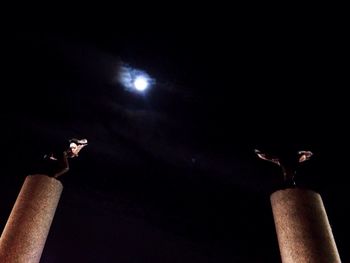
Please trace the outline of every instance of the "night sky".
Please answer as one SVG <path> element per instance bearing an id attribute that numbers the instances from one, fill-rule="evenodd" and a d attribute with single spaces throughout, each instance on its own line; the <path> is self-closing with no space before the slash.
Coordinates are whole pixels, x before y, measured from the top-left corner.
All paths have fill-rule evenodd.
<path id="1" fill-rule="evenodd" d="M 253 152 L 255 148 L 280 156 L 295 155 L 298 150 L 310 150 L 314 152 L 313 159 L 299 167 L 296 180 L 300 186 L 314 189 L 322 195 L 342 260 L 350 263 L 348 182 L 349 112 L 348 82 L 344 64 L 342 36 L 331 30 L 268 30 L 263 28 L 259 30 L 225 32 L 215 31 L 171 31 L 148 32 L 139 30 L 101 32 L 97 30 L 74 32 L 21 32 L 4 34 L 2 42 L 1 113 L 1 155 L 0 228 L 4 226 L 26 175 L 42 172 L 42 158 L 48 152 L 66 150 L 70 137 L 88 138 L 89 144 L 76 159 L 70 160 L 71 169 L 62 179 L 64 190 L 50 231 L 41 262 L 45 263 L 72 262 L 162 262 L 166 263 L 207 262 L 280 262 L 278 247 L 268 195 L 280 187 L 282 176 L 278 167 L 258 159 Z M 122 67 L 130 67 L 145 71 L 155 80 L 154 86 L 142 94 L 126 90 L 116 79 Z"/>

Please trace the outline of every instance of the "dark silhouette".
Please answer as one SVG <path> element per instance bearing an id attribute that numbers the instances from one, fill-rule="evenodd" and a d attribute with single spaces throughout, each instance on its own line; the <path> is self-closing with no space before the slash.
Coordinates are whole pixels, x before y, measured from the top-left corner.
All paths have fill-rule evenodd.
<path id="1" fill-rule="evenodd" d="M 311 151 L 298 151 L 296 156 L 294 156 L 291 158 L 282 158 L 271 155 L 264 153 L 257 149 L 255 149 L 255 152 L 260 159 L 271 162 L 278 165 L 282 169 L 283 175 L 284 183 L 286 187 L 295 187 L 296 185 L 295 179 L 296 169 L 299 163 L 305 162 L 306 161 L 310 159 L 313 154 Z"/>

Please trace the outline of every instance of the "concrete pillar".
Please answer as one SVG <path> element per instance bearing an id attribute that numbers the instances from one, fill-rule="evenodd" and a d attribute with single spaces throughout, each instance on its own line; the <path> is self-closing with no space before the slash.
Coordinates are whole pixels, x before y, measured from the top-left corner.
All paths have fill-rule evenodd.
<path id="1" fill-rule="evenodd" d="M 310 190 L 294 188 L 282 190 L 274 192 L 271 196 L 271 201 L 273 213 L 281 256 L 283 263 L 334 263 L 341 262 L 323 203 L 320 195 Z"/>
<path id="2" fill-rule="evenodd" d="M 27 177 L 18 196 L 9 218 L 0 239 L 0 263 L 38 263 L 40 259 L 46 240 L 63 188 L 62 184 L 57 180 L 51 177 L 44 175 L 35 175 Z"/>

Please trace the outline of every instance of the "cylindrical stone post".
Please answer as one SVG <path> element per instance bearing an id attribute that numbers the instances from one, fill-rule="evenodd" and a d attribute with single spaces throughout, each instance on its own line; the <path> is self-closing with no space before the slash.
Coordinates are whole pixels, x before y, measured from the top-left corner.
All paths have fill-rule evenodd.
<path id="1" fill-rule="evenodd" d="M 271 196 L 271 202 L 277 235 L 282 261 L 284 263 L 334 263 L 341 262 L 333 235 L 321 197 L 318 193 L 308 190 L 293 188 L 282 190 L 274 192 Z"/>
<path id="2" fill-rule="evenodd" d="M 0 263 L 38 263 L 40 259 L 49 231 L 63 188 L 62 183 L 54 178 L 43 175 L 33 175 L 27 177 L 18 196 L 0 239 Z"/>

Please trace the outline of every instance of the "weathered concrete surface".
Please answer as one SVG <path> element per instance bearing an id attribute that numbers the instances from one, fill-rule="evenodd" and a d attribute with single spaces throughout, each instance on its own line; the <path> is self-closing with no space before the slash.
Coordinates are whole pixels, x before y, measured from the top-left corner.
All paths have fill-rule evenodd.
<path id="1" fill-rule="evenodd" d="M 27 177 L 18 196 L 9 218 L 0 239 L 0 263 L 38 263 L 40 259 L 49 231 L 63 188 L 61 182 L 51 177 L 44 175 L 33 175 Z"/>
<path id="2" fill-rule="evenodd" d="M 341 262 L 323 203 L 320 195 L 310 190 L 292 188 L 274 192 L 271 196 L 271 202 L 278 240 L 282 261 L 284 263 L 334 263 Z"/>

